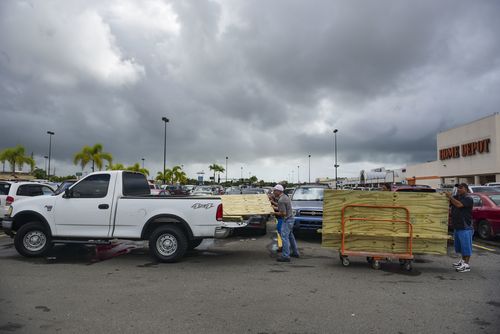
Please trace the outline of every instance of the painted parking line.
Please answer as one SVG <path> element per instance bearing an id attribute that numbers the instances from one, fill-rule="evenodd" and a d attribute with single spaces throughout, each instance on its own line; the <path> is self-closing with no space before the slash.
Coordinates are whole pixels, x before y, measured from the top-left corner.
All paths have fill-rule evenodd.
<path id="1" fill-rule="evenodd" d="M 491 248 L 489 248 L 475 244 L 473 244 L 473 246 L 478 248 L 493 252 L 496 252 L 496 250 Z"/>
<path id="2" fill-rule="evenodd" d="M 6 234 L 0 233 L 0 238 L 8 237 Z"/>

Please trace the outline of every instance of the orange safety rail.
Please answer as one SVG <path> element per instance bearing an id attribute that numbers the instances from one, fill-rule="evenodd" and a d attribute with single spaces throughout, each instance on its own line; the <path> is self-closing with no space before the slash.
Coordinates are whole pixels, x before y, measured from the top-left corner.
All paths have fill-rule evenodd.
<path id="1" fill-rule="evenodd" d="M 350 204 L 344 206 L 341 211 L 341 215 L 342 219 L 341 224 L 342 229 L 341 238 L 341 255 L 367 256 L 380 257 L 397 257 L 401 259 L 413 259 L 412 249 L 413 227 L 410 221 L 410 215 L 409 211 L 406 207 L 400 206 L 383 206 L 359 204 Z M 407 252 L 398 254 L 394 253 L 376 252 L 350 251 L 345 251 L 345 219 L 346 221 L 345 213 L 346 209 L 351 207 L 357 207 L 379 209 L 400 209 L 405 211 L 406 215 L 406 220 L 388 219 L 379 219 L 357 218 L 348 218 L 348 220 L 357 221 L 375 221 L 388 222 L 403 223 L 408 226 L 408 230 L 409 236 L 407 242 Z"/>

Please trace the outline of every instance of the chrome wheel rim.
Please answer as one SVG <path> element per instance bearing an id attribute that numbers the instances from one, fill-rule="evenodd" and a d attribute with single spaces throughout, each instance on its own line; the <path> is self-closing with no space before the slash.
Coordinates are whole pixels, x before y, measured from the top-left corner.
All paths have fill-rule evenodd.
<path id="1" fill-rule="evenodd" d="M 173 235 L 169 234 L 163 234 L 158 238 L 156 243 L 156 247 L 159 253 L 163 256 L 170 256 L 174 254 L 177 250 L 178 246 L 177 240 Z"/>
<path id="2" fill-rule="evenodd" d="M 46 237 L 44 233 L 40 231 L 30 231 L 24 236 L 23 240 L 23 244 L 25 248 L 29 251 L 34 252 L 39 251 L 45 247 L 47 241 Z"/>

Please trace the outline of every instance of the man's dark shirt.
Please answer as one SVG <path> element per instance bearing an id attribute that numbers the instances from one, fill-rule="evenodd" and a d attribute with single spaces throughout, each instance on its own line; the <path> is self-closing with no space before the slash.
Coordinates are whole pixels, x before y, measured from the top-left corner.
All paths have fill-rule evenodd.
<path id="1" fill-rule="evenodd" d="M 454 198 L 462 203 L 463 207 L 459 208 L 451 204 L 451 215 L 453 228 L 456 230 L 471 229 L 472 227 L 472 216 L 473 200 L 468 194 L 462 196 L 458 195 L 454 196 Z"/>

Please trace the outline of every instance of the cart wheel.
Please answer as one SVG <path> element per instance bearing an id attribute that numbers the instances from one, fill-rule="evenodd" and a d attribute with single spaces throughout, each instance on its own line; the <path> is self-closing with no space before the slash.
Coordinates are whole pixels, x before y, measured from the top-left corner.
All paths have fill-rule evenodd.
<path id="1" fill-rule="evenodd" d="M 373 257 L 367 257 L 366 259 L 369 264 L 372 264 L 373 260 Z"/>
<path id="2" fill-rule="evenodd" d="M 374 260 L 371 264 L 373 269 L 378 270 L 380 269 L 381 265 L 380 266 L 380 261 L 378 260 Z"/>
<path id="3" fill-rule="evenodd" d="M 406 264 L 405 262 L 404 267 L 406 271 L 410 271 L 412 270 L 412 266 L 411 261 L 406 261 Z"/>
<path id="4" fill-rule="evenodd" d="M 345 256 L 340 256 L 340 259 L 343 266 L 346 267 L 350 265 L 350 263 L 349 259 Z"/>

